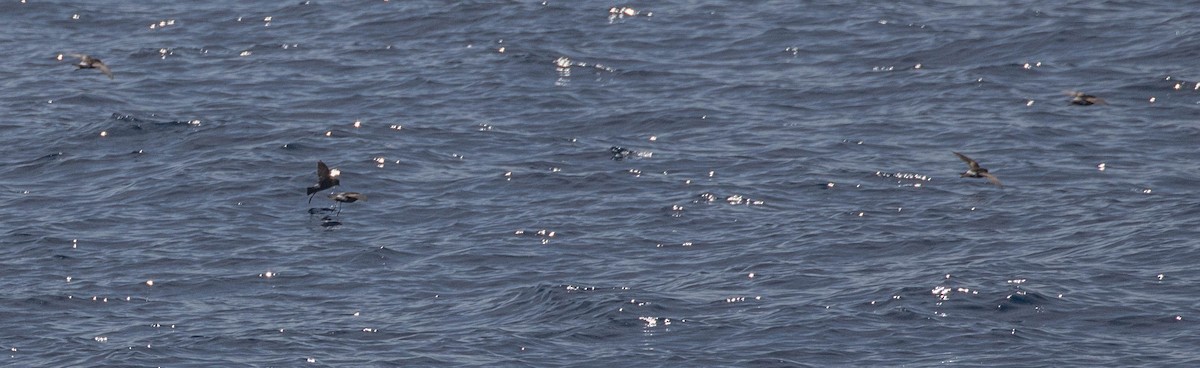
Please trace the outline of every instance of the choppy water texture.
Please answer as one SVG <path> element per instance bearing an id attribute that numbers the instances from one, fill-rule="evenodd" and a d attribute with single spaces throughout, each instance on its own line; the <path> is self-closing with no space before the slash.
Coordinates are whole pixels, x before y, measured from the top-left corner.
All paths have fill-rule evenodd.
<path id="1" fill-rule="evenodd" d="M 0 186 L 4 293 L 0 296 L 1 366 L 1200 366 L 1200 300 L 1199 88 L 1200 10 L 1157 2 L 1023 2 L 661 1 L 621 4 L 581 1 L 83 2 L 14 0 L 0 2 L 0 95 Z M 309 205 L 304 188 L 315 184 L 318 159 L 341 171 L 341 188 L 370 197 L 329 214 L 325 190 Z M 952 152 L 968 154 L 1005 182 L 1003 188 L 959 175 L 967 168 Z M 59 53 L 86 53 L 105 60 L 116 79 L 57 60 Z M 1109 105 L 1073 106 L 1063 91 L 1083 91 L 1105 98 Z"/>

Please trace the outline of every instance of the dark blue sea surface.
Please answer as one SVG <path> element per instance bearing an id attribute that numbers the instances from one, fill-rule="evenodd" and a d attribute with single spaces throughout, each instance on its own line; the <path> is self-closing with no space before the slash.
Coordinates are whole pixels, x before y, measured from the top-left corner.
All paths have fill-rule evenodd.
<path id="1" fill-rule="evenodd" d="M 1200 8 L 1153 1 L 663 1 L 620 3 L 584 1 L 162 1 L 88 2 L 8 0 L 0 3 L 0 251 L 0 366 L 277 366 L 559 366 L 771 367 L 780 366 L 1200 366 L 1200 67 Z M 340 186 L 307 197 L 319 159 L 340 171 Z M 1004 184 L 958 176 L 968 168 L 952 151 L 975 158 Z M 101 58 L 115 75 L 75 68 L 74 52 Z M 334 192 L 361 192 L 368 199 L 331 209 Z M 1108 104 L 1071 105 L 1071 90 L 1097 95 Z"/>

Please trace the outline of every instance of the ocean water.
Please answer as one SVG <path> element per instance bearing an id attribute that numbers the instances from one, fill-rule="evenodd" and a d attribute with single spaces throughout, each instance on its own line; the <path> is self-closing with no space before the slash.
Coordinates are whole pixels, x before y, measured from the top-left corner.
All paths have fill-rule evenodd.
<path id="1" fill-rule="evenodd" d="M 619 3 L 580 1 L 494 1 L 86 2 L 7 0 L 0 4 L 0 196 L 0 281 L 0 367 L 87 366 L 679 366 L 1200 366 L 1200 272 L 1200 124 L 1200 10 L 1171 3 L 1136 1 L 1005 2 L 669 1 Z M 318 159 L 341 171 L 341 186 L 307 199 Z M 997 175 L 1004 187 L 958 175 L 968 168 L 951 152 L 963 152 Z M 112 80 L 95 70 L 75 70 L 70 53 L 95 55 L 114 71 Z M 361 192 L 369 198 L 331 211 L 330 191 Z M 1074 106 L 1063 91 L 1082 91 L 1105 98 L 1107 105 Z"/>

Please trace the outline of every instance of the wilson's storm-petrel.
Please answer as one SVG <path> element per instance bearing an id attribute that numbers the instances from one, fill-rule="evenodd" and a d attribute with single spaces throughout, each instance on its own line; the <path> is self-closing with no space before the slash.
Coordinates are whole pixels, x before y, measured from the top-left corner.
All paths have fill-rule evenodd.
<path id="1" fill-rule="evenodd" d="M 312 197 L 318 192 L 340 185 L 340 170 L 335 169 L 331 170 L 328 166 L 321 161 L 318 161 L 317 166 L 318 183 L 306 189 L 309 196 L 309 203 L 311 203 Z"/>
<path id="2" fill-rule="evenodd" d="M 100 59 L 84 54 L 71 54 L 69 55 L 80 59 L 80 62 L 76 66 L 80 69 L 97 69 L 111 79 L 114 79 L 113 74 L 107 65 L 104 64 Z"/>
<path id="3" fill-rule="evenodd" d="M 329 198 L 337 202 L 348 203 L 352 203 L 361 200 L 366 200 L 367 196 L 357 192 L 341 192 L 337 193 L 330 193 Z"/>
<path id="4" fill-rule="evenodd" d="M 341 192 L 339 193 L 331 193 L 329 196 L 330 199 L 338 203 L 338 209 L 337 214 L 340 215 L 340 209 L 341 203 L 352 203 L 361 200 L 365 201 L 367 198 L 366 196 L 360 193 L 356 192 Z"/>
<path id="5" fill-rule="evenodd" d="M 999 179 L 988 172 L 988 169 L 981 167 L 978 162 L 958 152 L 952 152 L 962 160 L 967 163 L 969 167 L 967 171 L 961 174 L 960 177 L 985 178 L 992 183 L 999 187 L 1003 187 Z"/>
<path id="6" fill-rule="evenodd" d="M 1072 97 L 1071 104 L 1078 105 L 1082 105 L 1107 104 L 1106 101 L 1100 98 L 1093 95 L 1086 94 L 1082 92 L 1076 91 L 1067 91 L 1064 93 L 1068 96 Z"/>

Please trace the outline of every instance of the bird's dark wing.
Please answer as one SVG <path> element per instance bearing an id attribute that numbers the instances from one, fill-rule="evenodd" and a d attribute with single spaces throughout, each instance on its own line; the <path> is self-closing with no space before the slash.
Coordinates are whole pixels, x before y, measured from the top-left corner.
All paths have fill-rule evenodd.
<path id="1" fill-rule="evenodd" d="M 976 170 L 979 169 L 979 164 L 974 160 L 962 154 L 957 152 L 953 152 L 955 155 L 963 161 L 967 163 L 972 170 Z"/>
<path id="2" fill-rule="evenodd" d="M 317 166 L 317 172 L 319 180 L 323 181 L 328 179 L 330 175 L 330 169 L 322 161 L 318 161 Z"/>
<path id="3" fill-rule="evenodd" d="M 995 176 L 989 173 L 984 172 L 979 174 L 985 177 L 988 181 L 997 186 L 1002 188 L 1003 186 L 1000 180 Z"/>
<path id="4" fill-rule="evenodd" d="M 104 74 L 110 78 L 110 79 L 114 79 L 113 74 L 109 68 L 108 66 L 101 62 L 96 61 L 98 62 L 93 63 L 93 66 L 98 69 Z"/>

